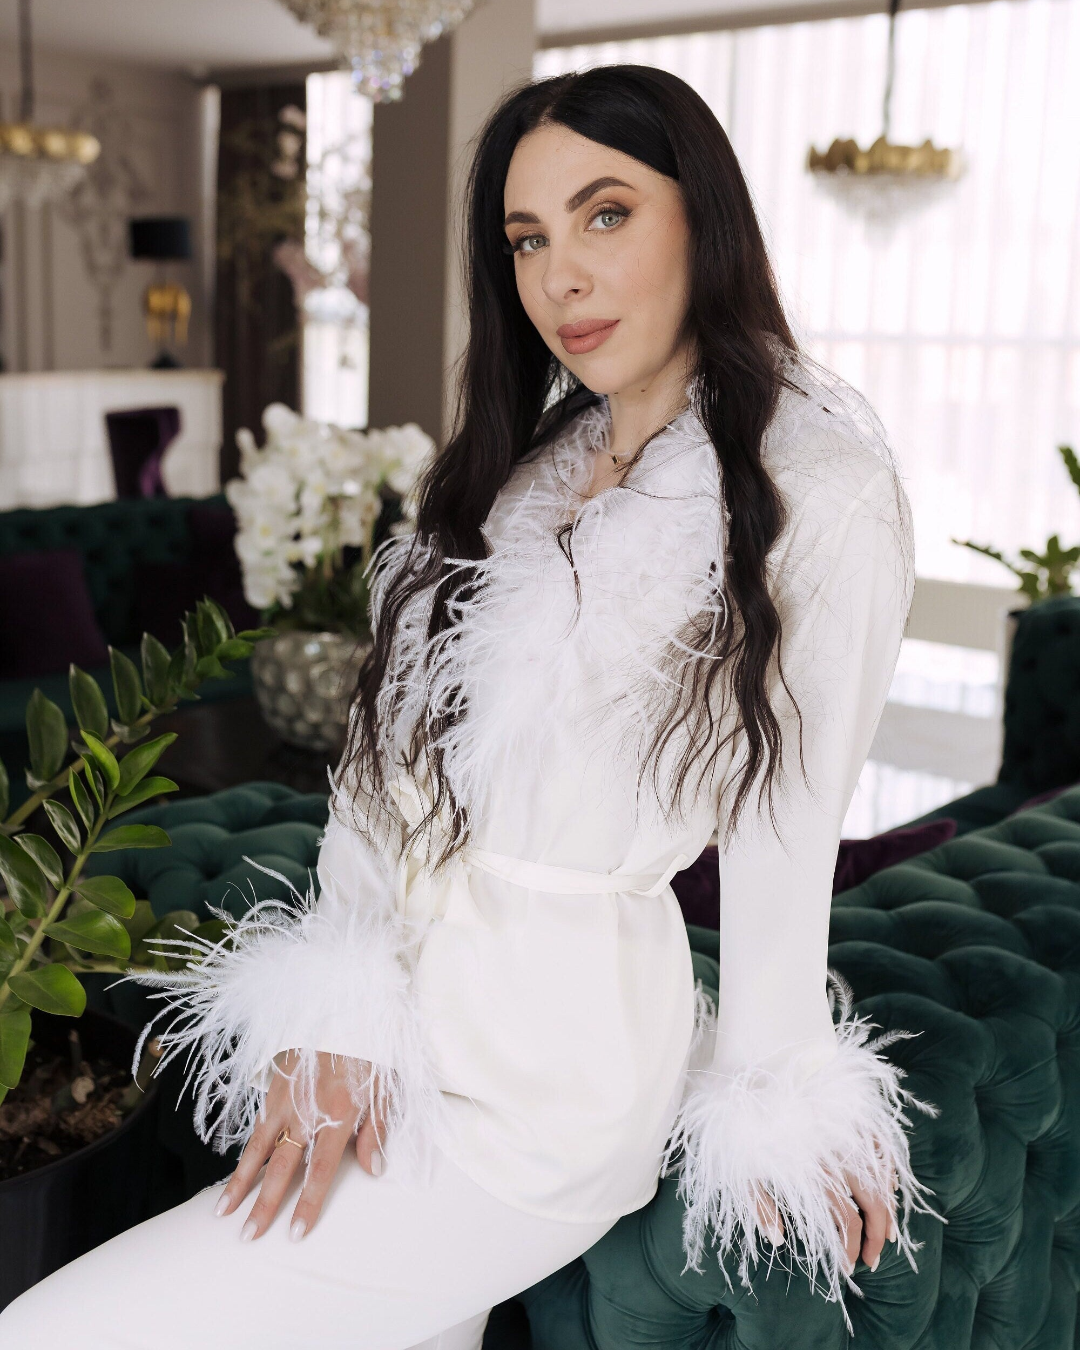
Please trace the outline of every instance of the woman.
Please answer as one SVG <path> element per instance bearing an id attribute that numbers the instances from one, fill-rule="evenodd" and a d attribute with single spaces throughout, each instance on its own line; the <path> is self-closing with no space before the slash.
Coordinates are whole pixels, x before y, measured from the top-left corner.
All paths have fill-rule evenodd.
<path id="1" fill-rule="evenodd" d="M 166 1055 L 192 1054 L 199 1128 L 221 1146 L 247 1141 L 232 1178 L 60 1270 L 0 1316 L 0 1331 L 54 1345 L 77 1315 L 81 1346 L 347 1347 L 358 1350 L 479 1348 L 489 1307 L 561 1268 L 654 1195 L 661 1172 L 679 1170 L 688 1267 L 699 1268 L 706 1248 L 735 1253 L 744 1283 L 760 1253 L 799 1263 L 837 1301 L 859 1256 L 874 1268 L 888 1237 L 913 1261 L 909 1213 L 929 1209 L 909 1162 L 904 1103 L 937 1112 L 907 1093 L 877 1043 L 826 965 L 830 890 L 841 824 L 885 701 L 912 593 L 908 502 L 874 418 L 857 394 L 802 360 L 785 320 L 745 183 L 722 128 L 686 84 L 658 70 L 624 65 L 534 83 L 507 96 L 480 136 L 470 182 L 467 250 L 471 325 L 456 432 L 420 489 L 416 531 L 381 548 L 372 577 L 376 641 L 362 671 L 319 862 L 320 901 L 261 905 L 197 967 L 155 980 L 178 1017 L 161 1036 Z M 720 995 L 717 1009 L 694 984 L 686 932 L 669 882 L 720 832 Z"/>

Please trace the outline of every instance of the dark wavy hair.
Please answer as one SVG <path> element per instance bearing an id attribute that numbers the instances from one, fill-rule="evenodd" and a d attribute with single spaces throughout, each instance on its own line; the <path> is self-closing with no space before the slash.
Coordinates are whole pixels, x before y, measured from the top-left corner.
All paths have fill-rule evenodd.
<path id="1" fill-rule="evenodd" d="M 518 461 L 552 438 L 597 397 L 566 373 L 527 316 L 517 293 L 513 259 L 505 249 L 503 192 L 516 144 L 537 126 L 554 123 L 632 157 L 678 183 L 691 236 L 688 330 L 696 357 L 696 410 L 716 450 L 729 522 L 725 567 L 716 605 L 725 618 L 704 620 L 689 641 L 701 659 L 690 663 L 667 713 L 657 723 L 644 763 L 656 767 L 661 751 L 685 728 L 685 747 L 676 765 L 672 800 L 677 803 L 695 762 L 704 773 L 741 728 L 746 752 L 726 824 L 729 835 L 764 764 L 759 796 L 767 790 L 770 814 L 783 737 L 768 697 L 769 662 L 780 645 L 781 621 L 766 584 L 766 558 L 785 525 L 784 501 L 762 463 L 762 440 L 786 380 L 781 368 L 784 353 L 797 354 L 744 176 L 726 134 L 706 103 L 682 80 L 657 68 L 616 64 L 530 83 L 509 93 L 490 116 L 478 139 L 466 190 L 465 257 L 470 336 L 459 370 L 458 400 L 452 435 L 419 484 L 416 534 L 409 564 L 398 569 L 382 597 L 374 641 L 360 671 L 343 763 L 378 798 L 383 787 L 378 700 L 403 612 L 424 589 L 433 588 L 428 638 L 453 627 L 453 596 L 464 584 L 461 562 L 489 556 L 482 525 Z M 468 837 L 468 820 L 444 776 L 437 741 L 449 715 L 434 710 L 413 729 L 409 765 L 426 755 L 435 803 L 417 832 L 445 806 L 454 825 L 454 840 L 438 860 L 445 861 Z M 723 672 L 739 712 L 729 736 L 713 745 L 718 712 L 711 693 Z"/>

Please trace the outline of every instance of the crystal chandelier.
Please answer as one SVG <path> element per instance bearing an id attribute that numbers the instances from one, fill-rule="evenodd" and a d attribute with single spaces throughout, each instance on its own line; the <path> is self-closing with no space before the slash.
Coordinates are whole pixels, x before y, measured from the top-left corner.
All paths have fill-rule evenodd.
<path id="1" fill-rule="evenodd" d="M 33 123 L 34 99 L 30 12 L 30 0 L 19 0 L 20 99 L 18 121 L 0 124 L 0 211 L 17 199 L 33 209 L 63 198 L 86 177 L 87 167 L 98 158 L 102 147 L 96 137 L 80 130 L 38 126 Z"/>
<path id="2" fill-rule="evenodd" d="M 887 68 L 883 107 L 883 134 L 865 151 L 855 140 L 836 138 L 824 153 L 810 146 L 806 164 L 818 184 L 850 211 L 861 216 L 870 230 L 888 231 L 902 215 L 932 203 L 954 183 L 964 168 L 960 151 L 936 148 L 929 139 L 919 146 L 898 145 L 889 141 L 895 62 L 895 29 L 900 0 L 890 0 Z"/>
<path id="3" fill-rule="evenodd" d="M 281 0 L 294 15 L 332 43 L 341 56 L 343 66 L 350 69 L 355 89 L 377 102 L 400 100 L 405 79 L 418 67 L 422 45 L 452 31 L 473 8 L 473 0 Z"/>

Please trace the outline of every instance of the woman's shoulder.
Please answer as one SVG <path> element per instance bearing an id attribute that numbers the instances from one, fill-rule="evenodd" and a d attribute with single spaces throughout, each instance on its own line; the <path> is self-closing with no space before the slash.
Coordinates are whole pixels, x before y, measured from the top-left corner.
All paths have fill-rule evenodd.
<path id="1" fill-rule="evenodd" d="M 787 360 L 783 366 L 784 382 L 762 446 L 762 460 L 784 498 L 788 513 L 788 535 L 807 540 L 826 535 L 859 512 L 871 514 L 893 529 L 908 532 L 910 509 L 899 466 L 882 424 L 865 396 L 833 372 L 804 358 Z"/>

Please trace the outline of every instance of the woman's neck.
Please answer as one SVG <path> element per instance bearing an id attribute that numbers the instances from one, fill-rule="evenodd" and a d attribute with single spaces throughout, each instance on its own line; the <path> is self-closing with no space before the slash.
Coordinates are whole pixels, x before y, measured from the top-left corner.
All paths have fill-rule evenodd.
<path id="1" fill-rule="evenodd" d="M 610 418 L 610 431 L 608 451 L 623 460 L 631 457 L 645 441 L 668 423 L 687 406 L 687 386 L 690 376 L 690 368 L 686 353 L 679 352 L 665 367 L 649 380 L 608 395 Z"/>

